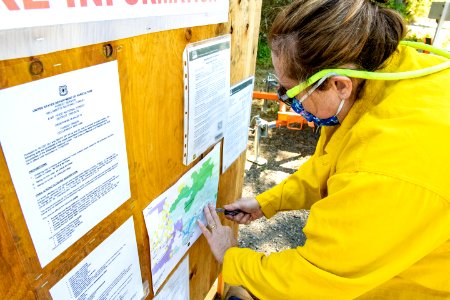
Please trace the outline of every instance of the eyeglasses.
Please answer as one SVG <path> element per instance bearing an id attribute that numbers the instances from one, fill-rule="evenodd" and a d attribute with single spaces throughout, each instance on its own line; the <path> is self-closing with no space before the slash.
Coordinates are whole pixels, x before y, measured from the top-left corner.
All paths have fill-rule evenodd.
<path id="1" fill-rule="evenodd" d="M 286 93 L 287 92 L 286 88 L 280 85 L 280 86 L 277 91 L 277 93 L 279 100 L 290 107 L 292 106 L 292 103 L 294 99 L 294 97 L 292 98 L 288 97 Z"/>
<path id="2" fill-rule="evenodd" d="M 280 101 L 291 107 L 292 103 L 296 96 L 303 92 L 309 86 L 308 81 L 304 81 L 298 85 L 288 90 L 284 87 L 280 85 L 280 87 L 277 91 L 277 94 Z M 337 75 L 338 74 L 332 73 L 327 74 L 319 80 L 309 89 L 306 92 L 298 101 L 301 103 L 307 99 L 324 81 L 330 77 Z"/>

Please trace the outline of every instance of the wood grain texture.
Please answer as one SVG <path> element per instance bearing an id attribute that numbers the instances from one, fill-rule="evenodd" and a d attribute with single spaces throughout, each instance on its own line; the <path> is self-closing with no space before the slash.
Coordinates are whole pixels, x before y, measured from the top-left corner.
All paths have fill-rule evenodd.
<path id="1" fill-rule="evenodd" d="M 49 289 L 132 215 L 134 219 L 142 279 L 151 286 L 150 256 L 148 237 L 142 211 L 149 203 L 173 184 L 199 160 L 187 167 L 182 164 L 183 148 L 183 81 L 182 54 L 186 44 L 230 33 L 232 37 L 231 84 L 237 83 L 254 73 L 261 5 L 261 0 L 231 0 L 228 23 L 165 31 L 110 42 L 115 50 L 112 57 L 106 58 L 103 54 L 103 45 L 99 44 L 62 51 L 39 56 L 0 61 L 0 89 L 6 88 L 117 59 L 118 63 L 131 192 L 131 198 L 45 267 L 41 268 L 10 176 L 4 155 L 0 150 L 0 293 L 8 299 L 50 299 Z M 220 267 L 213 258 L 205 239 L 201 237 L 190 249 L 190 289 L 191 299 L 203 299 L 219 274 Z M 241 196 L 243 182 L 245 153 L 219 178 L 218 206 L 231 202 Z M 34 75 L 30 74 L 30 63 L 40 61 L 44 67 L 42 74 Z M 146 299 L 154 297 L 151 292 Z"/>

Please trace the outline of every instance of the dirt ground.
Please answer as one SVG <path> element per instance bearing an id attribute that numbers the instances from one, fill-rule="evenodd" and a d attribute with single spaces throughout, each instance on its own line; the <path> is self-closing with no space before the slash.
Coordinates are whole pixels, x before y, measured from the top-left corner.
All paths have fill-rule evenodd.
<path id="1" fill-rule="evenodd" d="M 288 176 L 296 171 L 300 165 L 306 161 L 313 153 L 316 145 L 316 138 L 312 128 L 304 126 L 302 130 L 290 130 L 284 127 L 270 129 L 268 137 L 260 139 L 259 156 L 268 160 L 266 165 L 259 165 L 247 161 L 244 182 L 243 197 L 255 196 L 279 183 Z M 263 218 L 253 222 L 249 225 L 240 225 L 238 239 L 240 247 L 247 247 L 266 254 L 303 245 L 306 240 L 302 230 L 308 216 L 308 211 L 302 210 L 279 213 L 270 219 Z M 270 122 L 276 120 L 277 112 L 275 103 L 269 104 L 266 112 L 261 111 L 264 101 L 253 101 L 252 116 L 258 115 L 263 119 Z M 247 151 L 247 157 L 254 155 L 254 134 L 250 134 Z"/>

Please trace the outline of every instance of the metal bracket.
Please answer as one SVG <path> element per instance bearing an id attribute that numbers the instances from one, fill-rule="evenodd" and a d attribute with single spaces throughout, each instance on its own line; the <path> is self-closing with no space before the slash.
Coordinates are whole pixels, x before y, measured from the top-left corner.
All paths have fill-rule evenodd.
<path id="1" fill-rule="evenodd" d="M 277 78 L 274 74 L 269 72 L 267 75 L 267 77 L 262 82 L 266 84 L 266 92 L 270 92 L 273 89 L 277 87 L 279 83 Z M 264 99 L 263 101 L 263 105 L 261 109 L 262 112 L 266 112 L 267 110 L 267 108 L 268 100 Z"/>
<path id="2" fill-rule="evenodd" d="M 261 137 L 266 138 L 264 137 L 268 137 L 268 133 L 269 129 L 277 127 L 276 126 L 276 121 L 269 122 L 263 119 L 258 115 L 256 115 L 251 121 L 255 120 L 255 124 L 253 130 L 255 134 L 254 141 L 254 155 L 252 155 L 248 156 L 247 160 L 251 162 L 255 163 L 258 165 L 263 165 L 267 164 L 267 159 L 264 158 L 259 156 L 260 146 L 260 141 Z"/>

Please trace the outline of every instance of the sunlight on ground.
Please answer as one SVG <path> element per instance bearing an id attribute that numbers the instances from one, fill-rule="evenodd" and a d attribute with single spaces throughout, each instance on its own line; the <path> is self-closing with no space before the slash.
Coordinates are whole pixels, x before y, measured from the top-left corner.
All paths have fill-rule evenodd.
<path id="1" fill-rule="evenodd" d="M 253 163 L 247 160 L 245 162 L 245 171 L 251 170 L 249 169 L 252 167 Z M 247 153 L 248 155 L 249 151 L 247 151 Z"/>
<path id="2" fill-rule="evenodd" d="M 299 155 L 299 153 L 286 151 L 280 150 L 278 150 L 277 153 L 276 158 L 275 156 L 275 161 L 279 162 L 288 159 L 293 158 Z"/>
<path id="3" fill-rule="evenodd" d="M 311 156 L 307 155 L 309 156 L 299 157 L 297 159 L 286 162 L 287 163 L 280 164 L 281 167 L 284 168 L 292 169 L 296 171 L 299 167 L 307 161 Z M 297 155 L 298 157 L 298 154 Z"/>
<path id="4" fill-rule="evenodd" d="M 260 180 L 266 185 L 274 185 L 278 184 L 284 180 L 284 179 L 290 175 L 291 174 L 282 171 L 266 170 L 265 170 L 261 172 L 260 176 Z"/>

